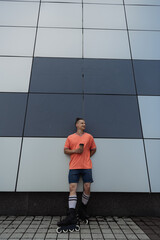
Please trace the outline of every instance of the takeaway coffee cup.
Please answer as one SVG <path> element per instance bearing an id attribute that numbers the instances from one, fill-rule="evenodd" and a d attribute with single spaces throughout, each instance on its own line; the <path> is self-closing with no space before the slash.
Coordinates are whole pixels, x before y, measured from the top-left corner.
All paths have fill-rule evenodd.
<path id="1" fill-rule="evenodd" d="M 82 148 L 85 146 L 83 145 L 85 144 L 81 143 L 78 145 Z"/>

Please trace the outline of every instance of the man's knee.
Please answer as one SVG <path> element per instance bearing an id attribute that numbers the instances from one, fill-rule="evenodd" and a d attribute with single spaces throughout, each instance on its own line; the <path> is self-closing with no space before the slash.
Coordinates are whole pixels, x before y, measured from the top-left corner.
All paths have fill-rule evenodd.
<path id="1" fill-rule="evenodd" d="M 77 189 L 77 183 L 72 183 L 69 185 L 70 191 L 71 194 L 75 194 Z"/>
<path id="2" fill-rule="evenodd" d="M 84 183 L 84 189 L 86 194 L 89 195 L 90 193 L 90 191 L 91 183 Z"/>

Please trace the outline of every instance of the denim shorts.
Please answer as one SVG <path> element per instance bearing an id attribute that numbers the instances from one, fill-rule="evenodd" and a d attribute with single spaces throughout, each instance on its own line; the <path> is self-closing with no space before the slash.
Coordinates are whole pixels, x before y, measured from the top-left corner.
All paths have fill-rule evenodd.
<path id="1" fill-rule="evenodd" d="M 84 183 L 90 183 L 88 182 L 92 183 L 93 182 L 92 173 L 92 169 L 71 169 L 70 168 L 68 177 L 69 183 L 78 183 L 79 181 L 80 176 L 82 176 L 83 182 Z"/>

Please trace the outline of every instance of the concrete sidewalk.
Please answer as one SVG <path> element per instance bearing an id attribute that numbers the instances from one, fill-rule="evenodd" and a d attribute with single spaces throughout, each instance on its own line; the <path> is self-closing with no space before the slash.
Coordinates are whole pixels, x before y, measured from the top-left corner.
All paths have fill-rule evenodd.
<path id="1" fill-rule="evenodd" d="M 57 234 L 56 231 L 57 226 L 56 224 L 59 219 L 60 221 L 60 216 L 16 216 L 0 216 L 0 239 L 7 240 L 5 239 L 14 240 L 19 240 L 21 239 L 26 240 L 37 239 L 41 240 L 48 239 L 52 240 L 59 239 L 78 239 L 85 240 L 98 239 L 115 240 L 113 239 L 122 240 L 156 240 L 160 240 L 160 218 L 134 218 L 102 217 L 94 217 L 90 218 L 89 225 L 85 225 L 81 223 L 81 230 L 78 232 L 62 234 Z"/>

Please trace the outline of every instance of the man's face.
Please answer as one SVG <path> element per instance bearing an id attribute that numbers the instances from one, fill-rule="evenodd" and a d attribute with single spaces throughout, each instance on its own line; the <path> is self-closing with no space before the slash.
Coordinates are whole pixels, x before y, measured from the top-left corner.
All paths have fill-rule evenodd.
<path id="1" fill-rule="evenodd" d="M 86 126 L 85 121 L 83 120 L 79 120 L 76 124 L 77 130 L 81 130 L 84 131 Z"/>

